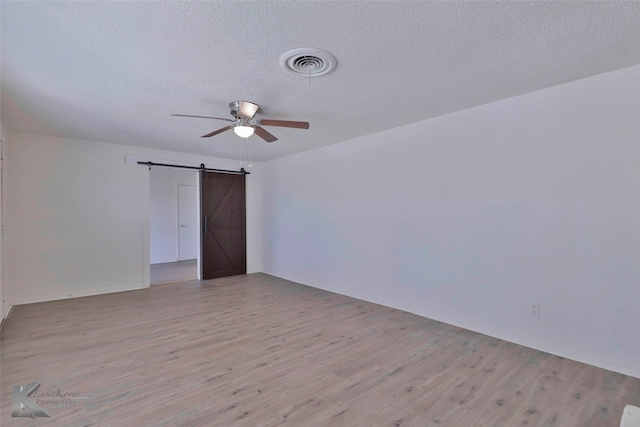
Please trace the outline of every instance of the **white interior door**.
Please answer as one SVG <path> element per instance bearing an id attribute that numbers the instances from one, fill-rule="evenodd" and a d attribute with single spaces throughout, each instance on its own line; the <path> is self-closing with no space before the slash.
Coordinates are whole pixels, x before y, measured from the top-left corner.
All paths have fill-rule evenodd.
<path id="1" fill-rule="evenodd" d="M 181 261 L 195 259 L 198 257 L 199 247 L 199 242 L 198 238 L 199 226 L 198 203 L 197 198 L 197 187 L 189 185 L 178 185 L 178 215 L 179 231 L 178 242 L 179 250 L 178 259 Z"/>

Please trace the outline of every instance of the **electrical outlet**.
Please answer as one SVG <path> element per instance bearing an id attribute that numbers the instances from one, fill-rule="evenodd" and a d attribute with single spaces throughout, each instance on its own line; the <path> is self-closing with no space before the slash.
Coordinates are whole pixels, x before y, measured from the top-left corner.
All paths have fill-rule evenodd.
<path id="1" fill-rule="evenodd" d="M 540 315 L 540 304 L 538 303 L 533 303 L 535 304 L 531 304 L 530 315 L 535 317 L 539 317 Z"/>

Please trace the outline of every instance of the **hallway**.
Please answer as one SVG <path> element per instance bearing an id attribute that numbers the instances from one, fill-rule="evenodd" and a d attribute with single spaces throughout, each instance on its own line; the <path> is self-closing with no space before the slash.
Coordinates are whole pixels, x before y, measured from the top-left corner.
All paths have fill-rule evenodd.
<path id="1" fill-rule="evenodd" d="M 150 283 L 152 285 L 175 283 L 197 280 L 197 259 L 165 263 L 151 264 Z"/>

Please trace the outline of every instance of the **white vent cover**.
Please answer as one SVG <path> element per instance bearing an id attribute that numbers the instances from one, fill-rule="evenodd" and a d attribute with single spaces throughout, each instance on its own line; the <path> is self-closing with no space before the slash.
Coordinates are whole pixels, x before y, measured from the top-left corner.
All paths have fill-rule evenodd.
<path id="1" fill-rule="evenodd" d="M 311 48 L 297 48 L 287 52 L 280 57 L 280 66 L 286 70 L 295 74 L 307 77 L 317 77 L 328 73 L 334 69 L 336 65 L 336 58 L 330 53 L 321 49 Z"/>

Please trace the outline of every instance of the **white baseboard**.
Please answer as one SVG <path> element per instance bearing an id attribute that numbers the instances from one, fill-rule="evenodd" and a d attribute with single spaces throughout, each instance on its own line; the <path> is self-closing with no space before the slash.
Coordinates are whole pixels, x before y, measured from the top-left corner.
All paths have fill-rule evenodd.
<path id="1" fill-rule="evenodd" d="M 144 289 L 145 285 L 137 283 L 139 284 L 133 284 L 110 287 L 88 289 L 84 290 L 59 293 L 46 294 L 42 294 L 35 296 L 26 296 L 13 298 L 12 302 L 13 306 L 18 305 L 66 299 L 97 295 Z"/>

